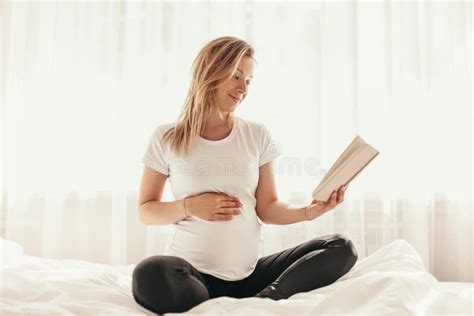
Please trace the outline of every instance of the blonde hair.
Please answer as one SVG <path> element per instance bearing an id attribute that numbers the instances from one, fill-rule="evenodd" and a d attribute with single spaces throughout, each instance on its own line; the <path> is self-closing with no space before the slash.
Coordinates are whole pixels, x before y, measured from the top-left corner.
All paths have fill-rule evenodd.
<path id="1" fill-rule="evenodd" d="M 163 143 L 168 142 L 171 146 L 171 150 L 179 156 L 183 154 L 187 156 L 194 141 L 200 134 L 203 130 L 204 126 L 212 111 L 217 109 L 217 105 L 215 101 L 215 91 L 225 81 L 231 78 L 232 74 L 236 71 L 238 65 L 244 56 L 254 59 L 254 49 L 246 42 L 238 38 L 229 36 L 214 39 L 206 44 L 197 55 L 192 65 L 192 79 L 188 93 L 180 114 L 173 127 L 168 130 L 163 136 Z"/>

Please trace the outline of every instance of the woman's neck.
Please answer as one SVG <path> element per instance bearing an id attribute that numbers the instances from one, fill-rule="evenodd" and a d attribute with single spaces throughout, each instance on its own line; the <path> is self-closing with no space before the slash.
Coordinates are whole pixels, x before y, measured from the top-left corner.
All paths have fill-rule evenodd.
<path id="1" fill-rule="evenodd" d="M 228 136 L 232 130 L 234 122 L 234 117 L 229 112 L 228 115 L 222 117 L 218 115 L 213 117 L 212 116 L 206 121 L 202 132 L 201 133 L 201 137 L 210 140 L 220 140 Z"/>
<path id="2" fill-rule="evenodd" d="M 234 120 L 233 114 L 230 112 L 225 112 L 220 114 L 215 112 L 213 112 L 204 124 L 205 128 L 208 129 L 222 128 L 226 129 L 227 128 L 232 128 Z"/>

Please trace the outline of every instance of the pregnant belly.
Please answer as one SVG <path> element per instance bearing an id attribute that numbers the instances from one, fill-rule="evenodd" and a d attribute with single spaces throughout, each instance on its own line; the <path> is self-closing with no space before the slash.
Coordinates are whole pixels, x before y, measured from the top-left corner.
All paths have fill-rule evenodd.
<path id="1" fill-rule="evenodd" d="M 252 268 L 259 255 L 260 247 L 260 242 L 261 224 L 255 220 L 250 222 L 236 217 L 230 221 L 212 221 L 190 220 L 184 225 L 177 225 L 175 234 L 169 249 L 169 254 L 178 256 L 187 260 L 198 269 L 214 271 L 244 271 Z"/>

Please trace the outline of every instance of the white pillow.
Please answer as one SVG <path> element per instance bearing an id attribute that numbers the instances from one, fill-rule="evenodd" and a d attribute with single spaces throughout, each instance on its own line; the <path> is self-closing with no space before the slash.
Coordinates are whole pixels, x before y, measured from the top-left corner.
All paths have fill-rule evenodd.
<path id="1" fill-rule="evenodd" d="M 24 248 L 19 244 L 12 241 L 1 238 L 0 239 L 0 251 L 1 267 L 7 266 L 19 261 L 24 255 Z"/>

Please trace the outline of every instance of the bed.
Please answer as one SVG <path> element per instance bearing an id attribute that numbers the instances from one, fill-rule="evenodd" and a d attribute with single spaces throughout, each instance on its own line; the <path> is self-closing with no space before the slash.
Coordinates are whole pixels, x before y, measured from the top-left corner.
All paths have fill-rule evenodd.
<path id="1" fill-rule="evenodd" d="M 274 301 L 267 299 L 253 298 L 237 299 L 229 297 L 220 297 L 206 301 L 188 311 L 187 314 L 220 315 L 234 314 L 245 315 L 335 315 L 340 314 L 363 315 L 473 315 L 474 283 L 452 282 L 439 282 L 431 274 L 427 273 L 417 252 L 407 241 L 400 239 L 387 244 L 370 255 L 358 261 L 348 273 L 332 284 L 306 293 L 298 293 L 286 300 Z M 52 315 L 70 314 L 81 315 L 102 314 L 125 315 L 156 315 L 135 303 L 131 293 L 131 276 L 135 265 L 113 266 L 78 260 L 68 260 L 48 259 L 25 255 L 21 246 L 11 241 L 0 239 L 2 258 L 0 292 L 0 315 Z M 172 312 L 165 315 L 177 315 Z"/>

